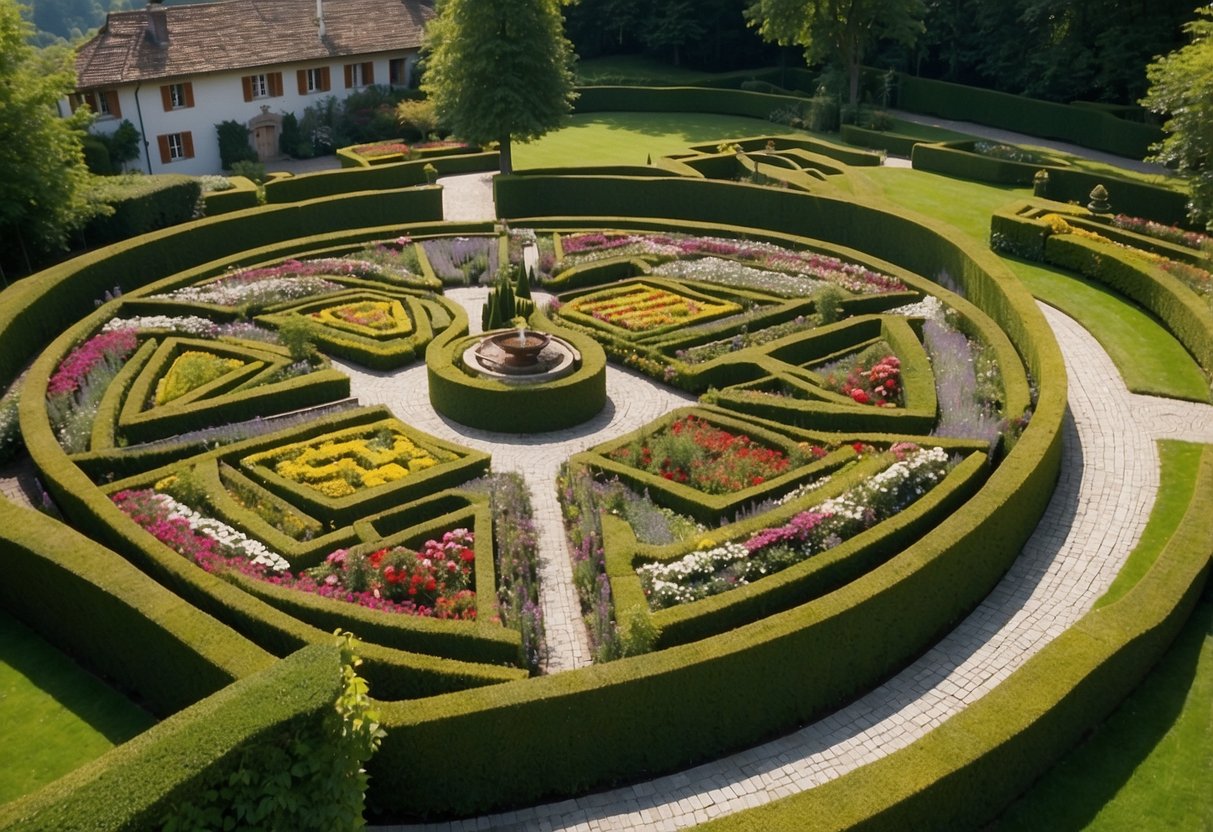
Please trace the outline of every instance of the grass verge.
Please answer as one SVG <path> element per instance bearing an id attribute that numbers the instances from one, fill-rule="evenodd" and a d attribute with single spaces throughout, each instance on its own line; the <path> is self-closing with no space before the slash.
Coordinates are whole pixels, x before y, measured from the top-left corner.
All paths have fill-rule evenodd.
<path id="1" fill-rule="evenodd" d="M 155 719 L 82 668 L 7 613 L 0 610 L 0 773 L 0 804 L 29 793 L 67 773 L 150 727 Z"/>

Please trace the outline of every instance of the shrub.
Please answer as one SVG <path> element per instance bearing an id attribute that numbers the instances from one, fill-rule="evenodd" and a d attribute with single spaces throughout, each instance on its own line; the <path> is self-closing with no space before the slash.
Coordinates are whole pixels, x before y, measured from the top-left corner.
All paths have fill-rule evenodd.
<path id="1" fill-rule="evenodd" d="M 235 162 L 230 166 L 233 175 L 244 177 L 259 185 L 264 184 L 266 177 L 265 165 L 255 159 L 243 159 Z"/>
<path id="2" fill-rule="evenodd" d="M 178 175 L 158 175 L 127 174 L 118 176 L 94 177 L 90 184 L 90 200 L 110 206 L 114 211 L 92 219 L 81 232 L 86 244 L 94 246 L 125 239 L 193 219 L 200 215 L 201 185 L 194 177 Z"/>
<path id="3" fill-rule="evenodd" d="M 407 139 L 413 141 L 422 141 L 439 132 L 439 120 L 433 102 L 427 99 L 419 100 L 406 100 L 399 103 L 395 109 L 396 121 L 405 132 Z"/>
<path id="4" fill-rule="evenodd" d="M 216 125 L 220 154 L 221 166 L 226 169 L 231 169 L 234 164 L 240 161 L 257 161 L 257 153 L 249 142 L 249 131 L 247 127 L 234 120 L 226 120 Z"/>

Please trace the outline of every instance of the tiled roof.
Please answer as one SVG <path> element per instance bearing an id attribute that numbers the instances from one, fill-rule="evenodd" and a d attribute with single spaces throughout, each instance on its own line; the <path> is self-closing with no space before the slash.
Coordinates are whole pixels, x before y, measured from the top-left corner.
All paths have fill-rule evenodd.
<path id="1" fill-rule="evenodd" d="M 110 13 L 98 34 L 79 49 L 76 60 L 77 89 L 88 89 L 146 80 L 181 77 L 205 73 L 416 48 L 421 45 L 424 25 L 434 14 L 432 7 L 421 0 L 323 0 L 324 38 L 319 37 L 315 0 L 226 0 L 222 2 L 163 7 L 153 6 L 134 11 Z M 168 43 L 159 46 L 150 34 L 153 15 L 162 15 Z"/>

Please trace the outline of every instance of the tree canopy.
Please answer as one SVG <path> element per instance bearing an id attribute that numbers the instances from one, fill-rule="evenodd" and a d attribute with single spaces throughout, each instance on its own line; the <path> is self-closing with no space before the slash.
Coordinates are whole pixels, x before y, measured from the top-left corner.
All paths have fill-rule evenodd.
<path id="1" fill-rule="evenodd" d="M 564 36 L 559 1 L 555 0 L 441 0 L 437 17 L 427 27 L 422 88 L 433 101 L 438 115 L 461 139 L 482 144 L 494 141 L 500 142 L 502 172 L 512 172 L 511 140 L 530 141 L 559 126 L 571 110 L 575 95 L 572 69 L 573 53 L 571 44 Z"/>
<path id="2" fill-rule="evenodd" d="M 6 252 L 9 267 L 30 266 L 35 254 L 64 247 L 68 233 L 92 213 L 84 196 L 88 178 L 82 151 L 82 132 L 89 116 L 85 109 L 71 119 L 62 119 L 56 110 L 57 101 L 74 88 L 69 49 L 35 51 L 27 42 L 30 26 L 22 20 L 15 0 L 0 0 L 0 183 L 0 237 L 15 242 L 14 250 Z"/>
<path id="3" fill-rule="evenodd" d="M 1199 16 L 1184 28 L 1192 37 L 1191 44 L 1158 59 L 1146 69 L 1151 87 L 1141 104 L 1154 111 L 1169 115 L 1163 127 L 1168 134 L 1159 147 L 1154 160 L 1173 165 L 1190 180 L 1192 189 L 1191 209 L 1194 217 L 1204 222 L 1208 229 L 1213 230 L 1213 5 L 1196 9 Z"/>
<path id="4" fill-rule="evenodd" d="M 763 38 L 785 46 L 795 44 L 804 47 L 806 62 L 811 63 L 835 59 L 846 69 L 849 85 L 848 101 L 852 105 L 858 104 L 860 70 L 867 50 L 882 39 L 910 46 L 923 31 L 922 17 L 925 10 L 922 0 L 756 0 L 747 9 L 747 17 Z"/>

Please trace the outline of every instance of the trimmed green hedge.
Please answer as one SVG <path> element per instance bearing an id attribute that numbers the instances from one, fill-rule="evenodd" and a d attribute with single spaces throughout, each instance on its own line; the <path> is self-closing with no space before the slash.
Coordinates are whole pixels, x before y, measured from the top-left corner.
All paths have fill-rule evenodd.
<path id="1" fill-rule="evenodd" d="M 1053 164 L 1031 164 L 986 156 L 972 151 L 972 142 L 915 145 L 911 162 L 915 169 L 969 180 L 1021 186 L 1032 186 L 1036 171 L 1044 169 L 1050 175 L 1044 196 L 1056 202 L 1076 202 L 1084 205 L 1089 202 L 1091 189 L 1101 184 L 1107 188 L 1113 211 L 1185 227 L 1190 224 L 1187 214 L 1188 195 L 1184 192 L 1170 187 L 1150 185 L 1140 181 Z"/>
<path id="2" fill-rule="evenodd" d="M 1147 574 L 1123 597 L 1084 616 L 980 700 L 911 745 L 814 789 L 703 825 L 704 832 L 739 832 L 745 830 L 857 829 L 894 832 L 907 829 L 975 829 L 983 827 L 1102 720 L 1136 686 L 1175 637 L 1199 599 L 1207 580 L 1213 541 L 1213 451 L 1206 446 L 1192 499 L 1181 523 Z"/>
<path id="3" fill-rule="evenodd" d="M 1213 309 L 1179 280 L 1141 259 L 1110 245 L 1082 238 L 1072 234 L 1059 235 L 1053 234 L 1045 240 L 1045 261 L 1051 264 L 1083 274 L 1132 299 L 1159 317 L 1167 327 L 1188 350 L 1206 372 L 1213 373 Z"/>
<path id="4" fill-rule="evenodd" d="M 916 146 L 924 141 L 922 138 L 889 131 L 882 131 L 843 124 L 840 129 L 840 134 L 843 140 L 852 144 L 882 150 L 893 156 L 909 158 Z"/>
<path id="5" fill-rule="evenodd" d="M 1088 107 L 1077 107 L 942 81 L 921 78 L 899 73 L 897 85 L 897 105 L 900 109 L 1012 130 L 1044 138 L 1059 139 L 1086 147 L 1136 159 L 1145 158 L 1152 144 L 1163 138 L 1159 127 L 1124 120 Z"/>
<path id="6" fill-rule="evenodd" d="M 182 175 L 162 174 L 143 176 L 100 177 L 94 179 L 90 196 L 113 208 L 113 213 L 107 216 L 96 216 L 88 222 L 81 233 L 82 238 L 91 246 L 101 245 L 187 222 L 195 217 L 202 197 L 200 184 L 196 178 Z"/>
<path id="7" fill-rule="evenodd" d="M 218 621 L 188 605 L 113 552 L 58 521 L 0 499 L 0 558 L 6 577 L 0 584 L 0 605 L 91 670 L 133 693 L 156 715 L 166 716 L 219 690 L 239 678 L 260 671 L 274 662 L 268 653 Z"/>
<path id="8" fill-rule="evenodd" d="M 1053 234 L 1048 224 L 1037 218 L 1053 208 L 1064 215 L 1074 212 L 1074 207 L 1035 202 L 1016 202 L 995 213 L 991 220 L 991 238 L 993 248 L 1021 257 L 1041 261 L 1082 274 L 1126 296 L 1157 316 L 1193 356 L 1206 372 L 1213 373 L 1213 311 L 1203 299 L 1179 280 L 1142 258 L 1111 244 L 1085 239 L 1074 234 Z"/>
<path id="9" fill-rule="evenodd" d="M 494 171 L 500 168 L 499 152 L 491 151 L 377 165 L 370 167 L 344 168 L 290 177 L 268 182 L 265 186 L 266 202 L 272 204 L 296 202 L 329 196 L 367 191 L 391 190 L 416 186 L 422 190 L 431 190 L 438 186 L 426 186 L 425 165 L 433 165 L 441 175 Z"/>
<path id="10" fill-rule="evenodd" d="M 335 646 L 316 646 L 301 651 L 229 686 L 34 793 L 0 807 L 0 829 L 15 832 L 84 832 L 88 830 L 134 830 L 159 828 L 172 808 L 202 798 L 204 790 L 225 779 L 243 765 L 245 748 L 269 742 L 286 746 L 303 735 L 329 736 L 334 705 L 342 689 L 340 654 Z M 253 776 L 273 777 L 273 772 L 253 772 Z M 152 658 L 149 669 L 158 664 Z"/>
<path id="11" fill-rule="evenodd" d="M 215 216 L 239 210 L 258 207 L 260 203 L 258 185 L 249 179 L 241 176 L 231 176 L 227 177 L 234 187 L 226 190 L 207 192 L 202 195 L 205 207 L 204 212 L 206 216 Z"/>
<path id="12" fill-rule="evenodd" d="M 581 366 L 569 375 L 540 384 L 517 384 L 485 377 L 472 377 L 460 367 L 463 351 L 480 337 L 468 338 L 466 313 L 460 311 L 460 319 L 430 345 L 426 357 L 430 400 L 436 411 L 462 424 L 485 430 L 513 433 L 539 433 L 567 428 L 584 423 L 598 414 L 606 404 L 606 359 L 601 347 L 594 339 L 554 324 L 541 313 L 535 312 L 530 321 L 536 329 L 554 334 L 567 341 L 581 356 Z"/>

